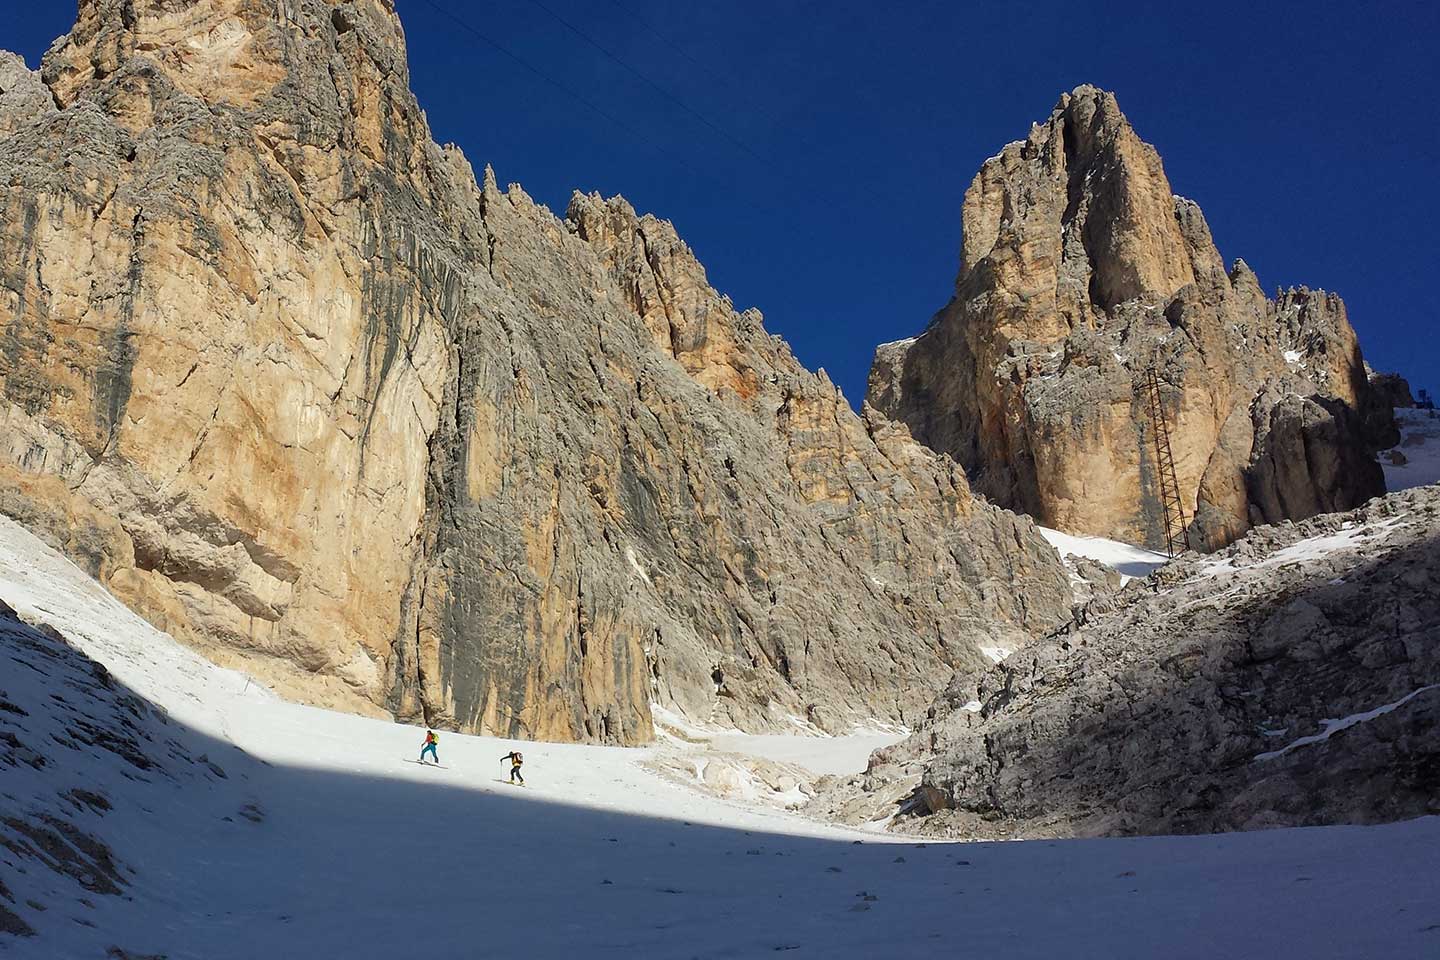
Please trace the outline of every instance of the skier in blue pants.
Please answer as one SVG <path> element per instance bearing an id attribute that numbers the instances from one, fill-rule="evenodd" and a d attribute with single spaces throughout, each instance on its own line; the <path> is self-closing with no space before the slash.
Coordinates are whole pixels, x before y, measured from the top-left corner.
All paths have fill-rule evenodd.
<path id="1" fill-rule="evenodd" d="M 437 751 L 438 735 L 432 730 L 428 731 L 422 749 L 419 762 L 423 763 L 425 759 L 426 753 L 429 753 L 436 764 L 438 765 L 438 755 Z"/>

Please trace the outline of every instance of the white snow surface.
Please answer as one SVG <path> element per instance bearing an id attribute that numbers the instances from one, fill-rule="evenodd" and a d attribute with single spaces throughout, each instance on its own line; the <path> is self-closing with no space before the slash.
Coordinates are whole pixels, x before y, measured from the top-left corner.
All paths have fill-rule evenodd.
<path id="1" fill-rule="evenodd" d="M 1062 556 L 1073 555 L 1090 559 L 1112 568 L 1121 574 L 1122 584 L 1134 578 L 1147 576 L 1167 562 L 1167 558 L 1162 554 L 1121 542 L 1097 537 L 1067 534 L 1050 528 L 1040 527 L 1041 534 Z"/>
<path id="2" fill-rule="evenodd" d="M 238 673 L 216 668 L 129 612 L 89 578 L 8 520 L 0 519 L 0 596 L 30 621 L 48 623 L 166 716 L 143 721 L 193 754 L 204 748 L 226 776 L 136 774 L 110 754 L 83 766 L 0 767 L 0 813 L 24 815 L 72 782 L 109 798 L 107 814 L 67 813 L 107 843 L 133 874 L 123 896 L 93 894 L 27 860 L 22 873 L 0 847 L 0 878 L 18 903 L 42 895 L 50 909 L 28 914 L 35 937 L 0 937 L 0 954 L 26 960 L 161 954 L 173 960 L 227 960 L 258 957 L 375 958 L 742 958 L 775 956 L 853 958 L 947 955 L 1203 960 L 1219 957 L 1391 958 L 1433 956 L 1440 941 L 1440 817 L 1386 826 L 1282 830 L 1231 836 L 968 844 L 914 843 L 706 797 L 643 769 L 648 750 L 518 742 L 440 732 L 439 755 L 446 769 L 417 765 L 422 729 L 284 703 Z M 0 651 L 0 691 L 33 709 L 26 717 L 0 712 L 0 726 L 29 736 L 61 715 L 40 714 L 51 687 L 19 649 Z M 505 786 L 500 755 L 523 749 L 528 788 Z M 784 750 L 831 749 L 822 738 L 803 738 Z M 261 812 L 257 823 L 233 815 L 247 803 Z"/>
<path id="3" fill-rule="evenodd" d="M 1318 560 L 1338 552 L 1360 550 L 1375 538 L 1383 536 L 1388 529 L 1401 522 L 1403 518 L 1391 518 L 1364 524 L 1347 522 L 1336 532 L 1303 539 L 1275 551 L 1258 562 L 1241 561 L 1241 565 L 1253 570 Z M 1238 569 L 1235 558 L 1210 558 L 1200 564 L 1201 573 L 1207 575 Z"/>
<path id="4" fill-rule="evenodd" d="M 1440 411 L 1416 408 L 1397 408 L 1394 413 L 1402 434 L 1399 446 L 1379 455 L 1386 482 L 1386 489 L 1391 492 L 1440 482 Z M 1399 453 L 1406 462 L 1402 464 L 1392 463 L 1390 453 Z"/>
<path id="5" fill-rule="evenodd" d="M 827 735 L 800 717 L 789 717 L 797 732 L 793 734 L 751 734 L 738 730 L 692 721 L 659 704 L 652 703 L 651 710 L 656 726 L 658 739 L 674 743 L 678 747 L 700 746 L 705 749 L 798 765 L 817 775 L 846 775 L 864 772 L 872 751 L 903 741 L 911 732 L 908 727 L 880 722 L 841 736 Z"/>

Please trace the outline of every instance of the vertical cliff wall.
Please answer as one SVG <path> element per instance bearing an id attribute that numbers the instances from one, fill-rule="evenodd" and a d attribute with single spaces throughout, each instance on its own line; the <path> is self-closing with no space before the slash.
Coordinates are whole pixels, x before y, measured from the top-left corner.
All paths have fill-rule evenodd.
<path id="1" fill-rule="evenodd" d="M 577 196 L 563 220 L 434 141 L 408 84 L 402 26 L 387 0 L 84 0 L 74 30 L 50 49 L 38 74 L 6 54 L 0 74 L 0 507 L 74 555 L 144 616 L 210 655 L 313 702 L 485 732 L 628 743 L 649 739 L 652 701 L 694 719 L 763 730 L 805 722 L 834 731 L 866 718 L 902 720 L 925 706 L 957 666 L 980 664 L 979 646 L 1015 646 L 1063 615 L 1070 596 L 1063 567 L 1029 522 L 972 498 L 964 474 L 881 417 L 857 417 L 827 378 L 804 370 L 754 311 L 736 312 L 669 226 L 616 200 Z"/>

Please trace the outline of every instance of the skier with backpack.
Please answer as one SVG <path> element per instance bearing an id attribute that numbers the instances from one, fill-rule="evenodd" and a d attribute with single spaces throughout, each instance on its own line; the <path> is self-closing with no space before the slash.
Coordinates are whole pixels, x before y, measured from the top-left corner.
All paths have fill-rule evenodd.
<path id="1" fill-rule="evenodd" d="M 438 743 L 438 735 L 432 730 L 427 730 L 427 734 L 423 745 L 419 760 L 420 763 L 424 764 L 426 755 L 428 752 L 436 764 L 439 765 L 437 749 Z"/>
<path id="2" fill-rule="evenodd" d="M 523 761 L 523 757 L 521 753 L 517 751 L 513 751 L 502 757 L 502 762 L 507 760 L 511 762 L 510 781 L 513 785 L 518 779 L 519 785 L 524 786 L 525 784 L 524 778 L 521 772 L 521 768 Z"/>

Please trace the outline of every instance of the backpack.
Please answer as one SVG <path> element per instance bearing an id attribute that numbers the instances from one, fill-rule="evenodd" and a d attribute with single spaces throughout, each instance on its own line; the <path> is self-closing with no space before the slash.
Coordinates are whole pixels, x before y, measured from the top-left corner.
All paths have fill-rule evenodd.
<path id="1" fill-rule="evenodd" d="M 518 766 L 522 764 L 523 760 L 522 754 L 518 752 L 514 752 L 512 755 L 512 761 L 515 766 Z"/>

